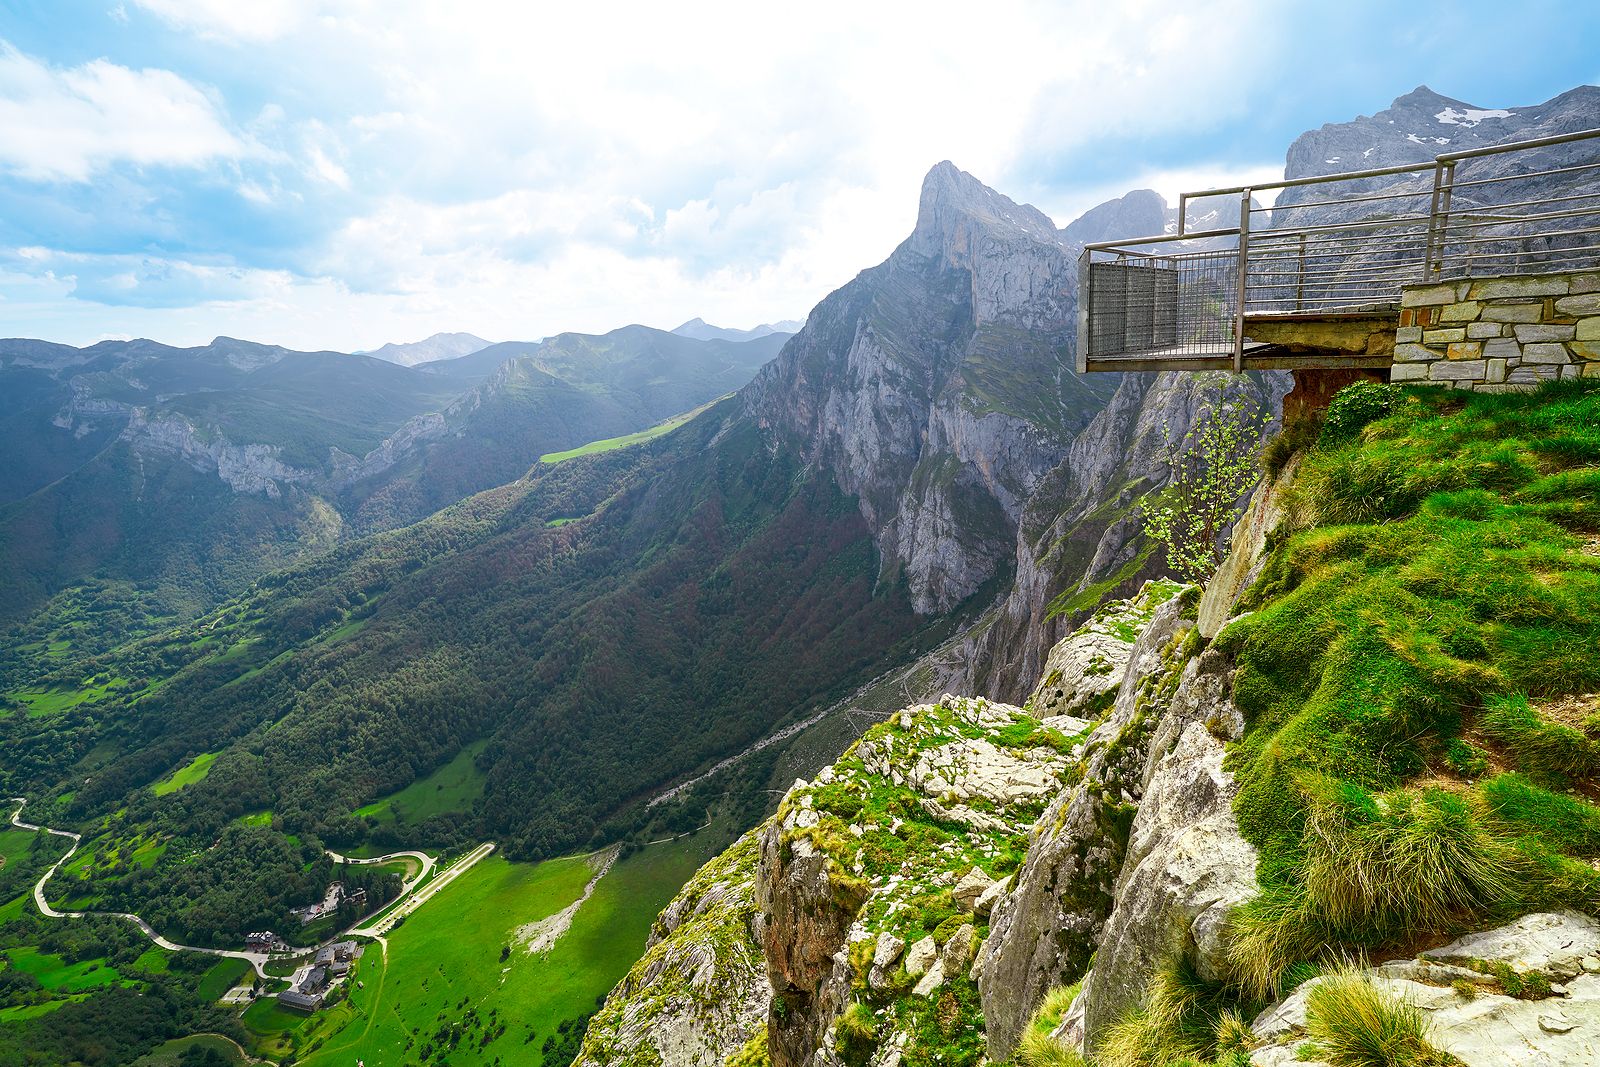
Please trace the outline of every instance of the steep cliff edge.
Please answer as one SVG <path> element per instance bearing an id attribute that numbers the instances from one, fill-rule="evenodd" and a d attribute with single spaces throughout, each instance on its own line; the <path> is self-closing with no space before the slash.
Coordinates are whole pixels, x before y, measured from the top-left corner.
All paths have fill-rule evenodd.
<path id="1" fill-rule="evenodd" d="M 765 925 L 752 934 L 773 990 L 764 1033 L 752 1010 L 725 1043 L 748 1063 L 849 1067 L 996 1062 L 1117 1065 L 1345 1063 L 1332 1044 L 1392 1022 L 1421 1064 L 1590 1063 L 1600 1054 L 1600 815 L 1592 785 L 1600 764 L 1600 513 L 1595 512 L 1600 384 L 1567 383 L 1531 396 L 1457 398 L 1387 386 L 1357 386 L 1339 397 L 1319 438 L 1257 494 L 1222 579 L 1209 593 L 1158 584 L 1099 613 L 1053 649 L 1025 707 L 952 697 L 895 715 L 814 781 L 797 783 L 761 836 L 753 899 Z"/>

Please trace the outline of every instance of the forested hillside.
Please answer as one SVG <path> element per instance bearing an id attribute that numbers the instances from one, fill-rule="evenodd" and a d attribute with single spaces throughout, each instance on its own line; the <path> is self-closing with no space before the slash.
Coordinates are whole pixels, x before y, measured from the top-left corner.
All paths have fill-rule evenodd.
<path id="1" fill-rule="evenodd" d="M 83 350 L 31 341 L 0 341 L 0 447 L 19 460 L 0 474 L 0 624 L 16 627 L 0 652 L 0 678 L 53 669 L 41 650 L 96 652 L 207 611 L 263 573 L 362 535 L 410 523 L 473 493 L 514 480 L 547 453 L 647 428 L 739 388 L 778 350 L 782 334 L 746 343 L 689 339 L 641 327 L 628 327 L 603 336 L 567 334 L 543 344 L 503 344 L 459 358 L 403 367 L 367 356 L 299 352 L 224 338 L 197 349 L 177 349 L 147 341 L 108 342 Z"/>

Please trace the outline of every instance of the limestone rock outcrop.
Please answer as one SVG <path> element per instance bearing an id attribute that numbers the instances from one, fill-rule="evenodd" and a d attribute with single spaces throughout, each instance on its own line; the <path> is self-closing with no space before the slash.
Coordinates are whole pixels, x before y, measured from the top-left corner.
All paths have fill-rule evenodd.
<path id="1" fill-rule="evenodd" d="M 1418 960 L 1392 961 L 1360 972 L 1382 991 L 1420 1007 L 1429 1025 L 1429 1042 L 1471 1067 L 1563 1067 L 1600 1062 L 1600 922 L 1573 912 L 1532 913 L 1504 926 L 1473 934 L 1436 949 L 1423 952 Z M 1322 1064 L 1312 1048 L 1303 1053 L 1308 996 L 1321 979 L 1311 979 L 1283 1001 L 1266 1009 L 1251 1026 L 1262 1045 L 1253 1051 L 1251 1061 L 1257 1067 Z M 1521 998 L 1508 995 L 1495 973 L 1498 965 L 1508 968 L 1523 980 Z M 1543 981 L 1527 982 L 1530 975 Z"/>
<path id="2" fill-rule="evenodd" d="M 754 874 L 762 829 L 757 827 L 700 870 L 657 918 L 645 952 L 591 1020 L 576 1064 L 580 1067 L 653 1063 L 666 1067 L 718 1067 L 764 1024 L 771 995 L 760 947 L 763 920 L 755 902 Z"/>
<path id="3" fill-rule="evenodd" d="M 932 1039 L 923 1016 L 931 1010 L 945 1020 L 943 1033 L 965 1033 L 980 1048 L 982 1019 L 971 964 L 991 926 L 980 903 L 1021 861 L 1026 833 L 1075 763 L 1068 753 L 1076 742 L 1013 706 L 946 696 L 937 703 L 906 709 L 868 732 L 854 748 L 812 782 L 796 783 L 763 835 L 756 881 L 759 906 L 766 918 L 762 941 L 774 997 L 767 1022 L 774 1067 L 828 1067 L 859 1058 L 868 1032 L 875 1063 L 897 1063 L 902 1053 Z M 843 1037 L 839 1022 L 847 1013 L 858 1023 Z"/>
<path id="4" fill-rule="evenodd" d="M 1128 652 L 1111 712 L 1086 740 L 1080 781 L 1054 798 L 1032 831 L 1027 858 L 1009 894 L 994 904 L 990 935 L 976 961 L 991 1059 L 1009 1057 L 1030 1015 L 1049 989 L 1078 978 L 1087 966 L 1116 901 L 1113 895 L 1123 864 L 1138 803 L 1147 783 L 1146 765 L 1150 746 L 1183 670 L 1185 638 L 1194 625 L 1182 616 L 1194 601 L 1173 591 L 1154 611 Z M 1145 608 L 1128 606 L 1134 617 Z"/>

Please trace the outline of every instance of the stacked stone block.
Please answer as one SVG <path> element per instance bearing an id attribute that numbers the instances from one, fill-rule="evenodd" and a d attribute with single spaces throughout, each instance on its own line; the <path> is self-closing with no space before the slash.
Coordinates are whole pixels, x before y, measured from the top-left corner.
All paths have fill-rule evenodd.
<path id="1" fill-rule="evenodd" d="M 1531 389 L 1540 382 L 1559 378 L 1600 377 L 1600 272 L 1460 280 L 1408 287 L 1403 291 L 1391 377 L 1393 382 L 1423 382 L 1489 392 Z"/>

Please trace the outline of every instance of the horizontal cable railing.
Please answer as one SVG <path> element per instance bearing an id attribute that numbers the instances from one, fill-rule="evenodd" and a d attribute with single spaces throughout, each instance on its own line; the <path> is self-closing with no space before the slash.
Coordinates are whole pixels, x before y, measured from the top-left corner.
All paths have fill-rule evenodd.
<path id="1" fill-rule="evenodd" d="M 1398 305 L 1402 286 L 1459 277 L 1533 274 L 1600 266 L 1600 129 L 1442 155 L 1430 162 L 1182 195 L 1176 234 L 1086 245 L 1080 263 L 1080 370 L 1115 369 L 1116 361 L 1231 357 L 1233 368 L 1242 370 L 1247 316 L 1386 313 Z M 1239 226 L 1195 231 L 1185 228 L 1191 201 L 1236 195 Z M 1252 194 L 1276 190 L 1279 196 L 1270 207 L 1256 203 Z"/>

